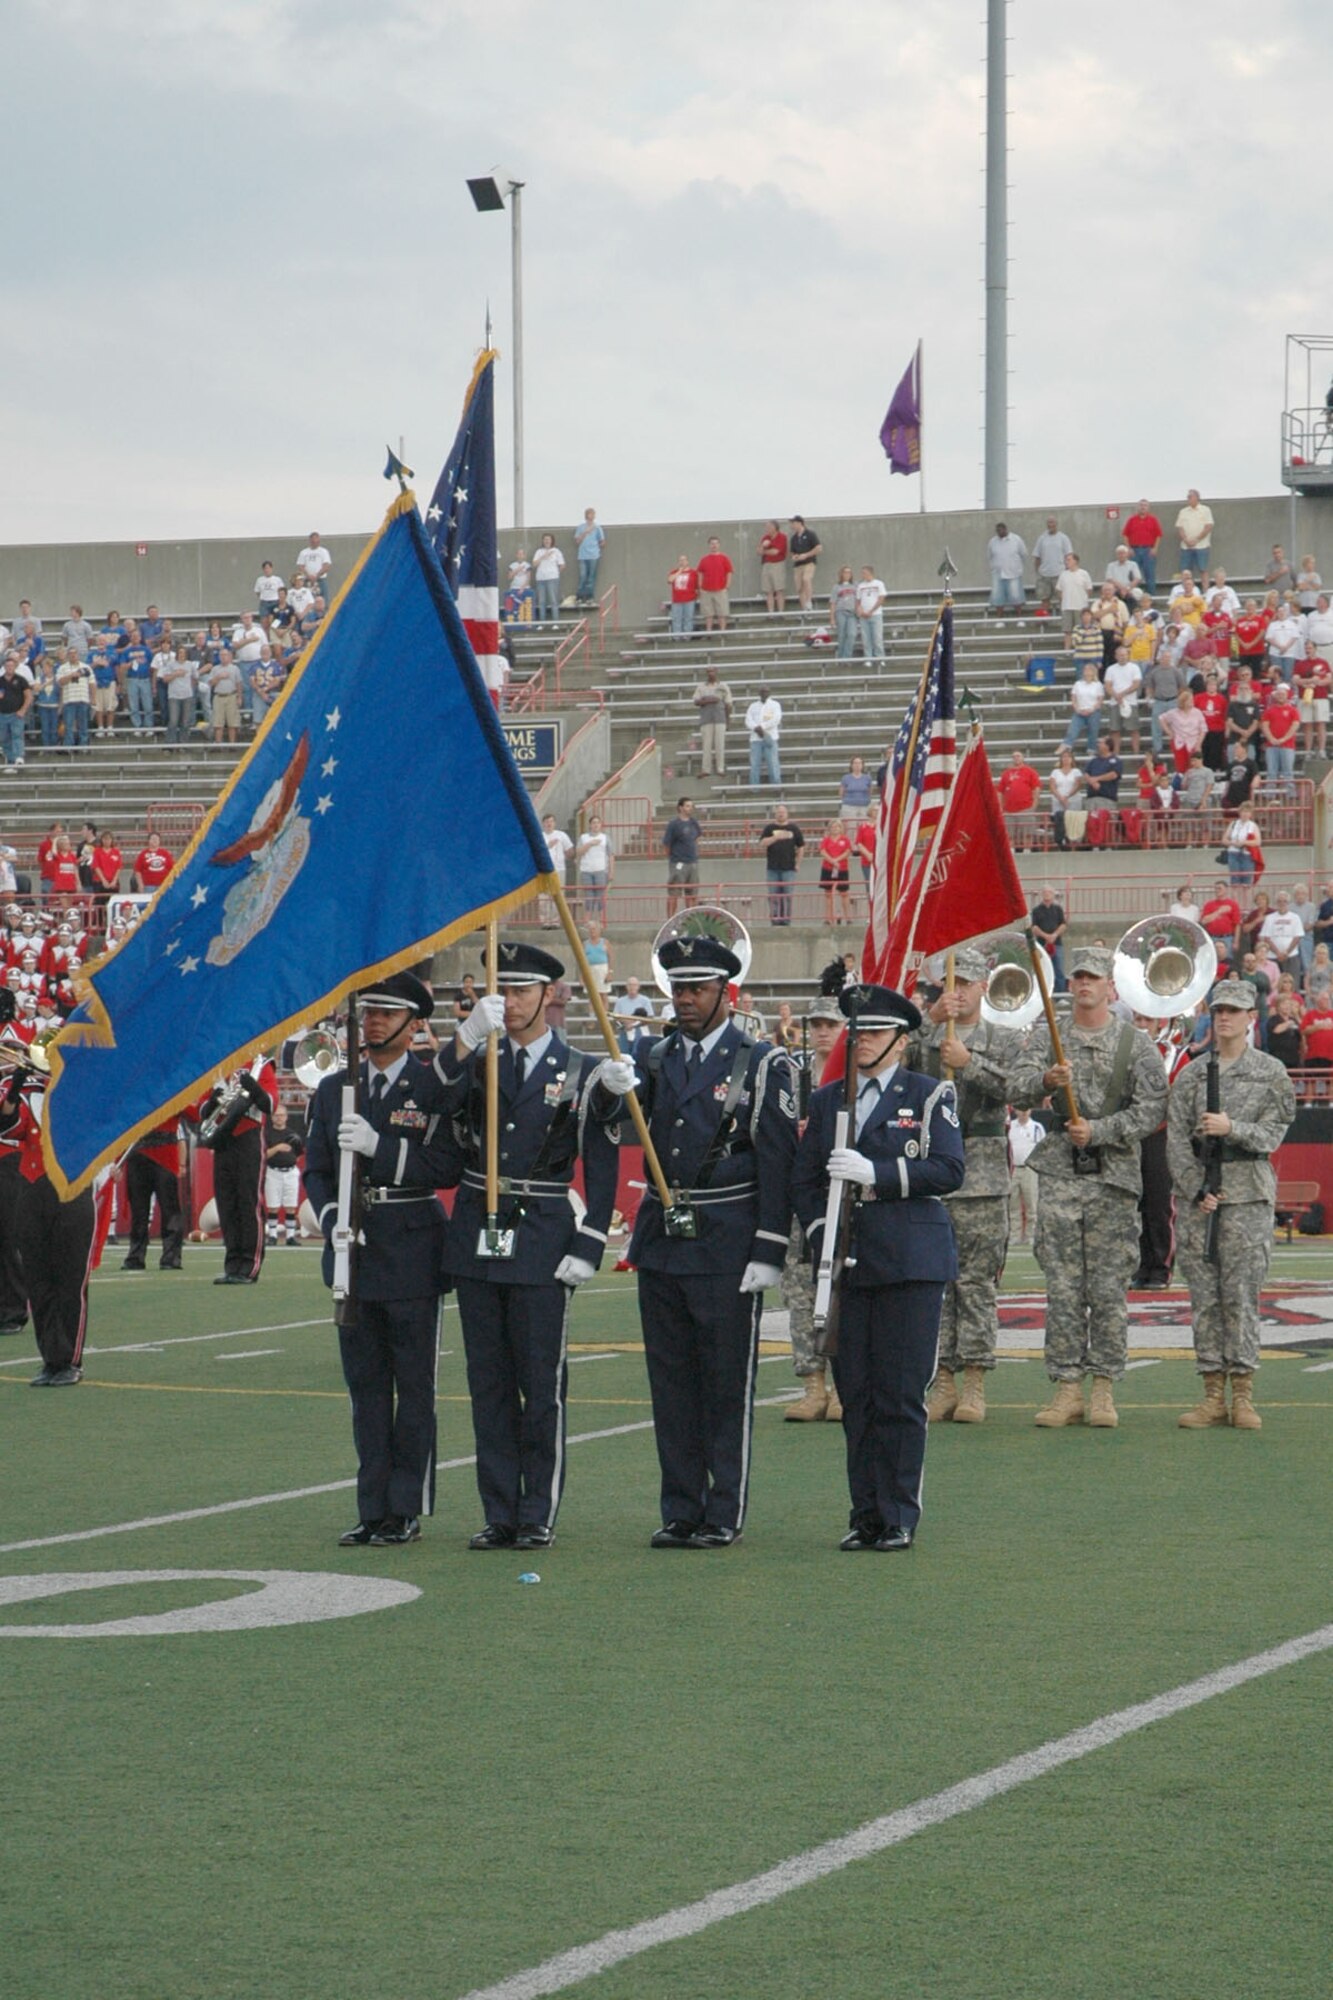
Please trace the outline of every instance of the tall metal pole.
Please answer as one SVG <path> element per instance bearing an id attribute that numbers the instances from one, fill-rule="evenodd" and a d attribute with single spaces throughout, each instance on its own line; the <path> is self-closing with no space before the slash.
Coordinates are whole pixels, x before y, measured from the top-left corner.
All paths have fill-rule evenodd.
<path id="1" fill-rule="evenodd" d="M 523 413 L 522 262 L 521 183 L 510 180 L 509 187 L 511 203 L 512 317 L 513 341 L 512 373 L 513 387 L 513 442 L 514 526 L 521 534 L 525 527 Z"/>
<path id="2" fill-rule="evenodd" d="M 984 506 L 989 510 L 1007 508 L 1008 466 L 1007 302 L 1007 176 L 1006 55 L 1007 0 L 988 0 L 987 56 L 985 296 L 986 300 Z"/>

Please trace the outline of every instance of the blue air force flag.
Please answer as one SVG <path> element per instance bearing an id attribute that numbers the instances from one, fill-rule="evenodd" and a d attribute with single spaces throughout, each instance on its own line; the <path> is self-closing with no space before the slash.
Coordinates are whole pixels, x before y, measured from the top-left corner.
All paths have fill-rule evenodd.
<path id="1" fill-rule="evenodd" d="M 81 1004 L 54 1044 L 43 1130 L 48 1170 L 61 1192 L 76 1192 L 126 1144 L 193 1100 L 221 1073 L 301 1024 L 319 1019 L 365 979 L 406 967 L 553 882 L 545 841 L 504 739 L 410 492 L 396 501 L 201 830 L 133 933 L 89 972 Z"/>

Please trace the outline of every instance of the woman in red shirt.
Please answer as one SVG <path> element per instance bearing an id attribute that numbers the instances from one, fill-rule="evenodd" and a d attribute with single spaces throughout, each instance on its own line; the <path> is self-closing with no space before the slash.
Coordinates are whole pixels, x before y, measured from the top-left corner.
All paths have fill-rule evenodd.
<path id="1" fill-rule="evenodd" d="M 829 821 L 825 835 L 819 844 L 820 868 L 820 884 L 825 892 L 825 921 L 831 927 L 834 922 L 834 890 L 839 898 L 840 921 L 848 923 L 850 915 L 849 888 L 849 861 L 853 844 L 845 829 L 843 820 L 836 816 Z"/>
<path id="2" fill-rule="evenodd" d="M 770 520 L 759 544 L 762 589 L 769 613 L 781 613 L 785 607 L 786 562 L 788 551 L 788 539 L 776 520 Z"/>
<path id="3" fill-rule="evenodd" d="M 1300 1021 L 1303 1067 L 1310 1069 L 1327 1070 L 1333 1068 L 1333 1003 L 1327 995 L 1312 1004 L 1302 1016 Z"/>
<path id="4" fill-rule="evenodd" d="M 683 554 L 667 577 L 671 594 L 670 616 L 672 637 L 688 639 L 694 630 L 695 610 L 699 593 L 699 572 Z"/>
<path id="5" fill-rule="evenodd" d="M 112 833 L 105 829 L 99 834 L 93 853 L 92 866 L 94 885 L 94 899 L 96 907 L 105 908 L 110 896 L 118 887 L 123 861 L 123 857 Z"/>
<path id="6" fill-rule="evenodd" d="M 1255 673 L 1261 668 L 1266 652 L 1266 634 L 1271 615 L 1260 607 L 1252 596 L 1246 600 L 1241 616 L 1235 621 L 1234 630 L 1238 663 L 1250 666 Z"/>
<path id="7" fill-rule="evenodd" d="M 51 893 L 58 906 L 63 908 L 78 900 L 81 886 L 77 859 L 68 835 L 62 834 L 57 837 L 51 861 Z"/>

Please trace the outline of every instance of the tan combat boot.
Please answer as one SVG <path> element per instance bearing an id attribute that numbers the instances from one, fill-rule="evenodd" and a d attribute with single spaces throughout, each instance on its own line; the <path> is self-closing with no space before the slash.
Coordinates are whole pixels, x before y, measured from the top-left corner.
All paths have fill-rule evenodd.
<path id="1" fill-rule="evenodd" d="M 1039 1411 L 1034 1420 L 1038 1427 L 1058 1428 L 1082 1423 L 1084 1419 L 1084 1407 L 1081 1381 L 1061 1381 L 1056 1384 L 1053 1398 L 1049 1406 Z"/>
<path id="2" fill-rule="evenodd" d="M 1253 1398 L 1253 1375 L 1249 1372 L 1231 1373 L 1231 1423 L 1233 1427 L 1251 1430 L 1262 1430 L 1262 1419 L 1254 1407 Z"/>
<path id="3" fill-rule="evenodd" d="M 824 1421 L 828 1412 L 829 1394 L 826 1383 L 824 1366 L 820 1367 L 803 1378 L 803 1395 L 799 1400 L 788 1405 L 784 1412 L 784 1421 L 803 1422 L 813 1422 Z"/>
<path id="4" fill-rule="evenodd" d="M 829 1423 L 841 1423 L 843 1419 L 843 1407 L 836 1388 L 836 1383 L 830 1386 L 826 1418 Z"/>
<path id="5" fill-rule="evenodd" d="M 932 1424 L 952 1420 L 958 1408 L 959 1398 L 953 1370 L 940 1365 L 926 1401 L 928 1422 Z"/>
<path id="6" fill-rule="evenodd" d="M 986 1414 L 985 1393 L 985 1371 L 978 1365 L 970 1364 L 965 1367 L 963 1387 L 952 1419 L 958 1423 L 974 1424 L 984 1422 Z"/>
<path id="7" fill-rule="evenodd" d="M 1112 1378 L 1105 1376 L 1094 1376 L 1091 1389 L 1089 1422 L 1092 1427 L 1113 1428 L 1118 1427 L 1119 1419 L 1114 1403 Z"/>
<path id="8" fill-rule="evenodd" d="M 1182 1414 L 1178 1420 L 1178 1427 L 1192 1429 L 1226 1425 L 1229 1421 L 1225 1397 L 1225 1374 L 1221 1372 L 1207 1372 L 1202 1375 L 1203 1397 L 1199 1404 Z"/>

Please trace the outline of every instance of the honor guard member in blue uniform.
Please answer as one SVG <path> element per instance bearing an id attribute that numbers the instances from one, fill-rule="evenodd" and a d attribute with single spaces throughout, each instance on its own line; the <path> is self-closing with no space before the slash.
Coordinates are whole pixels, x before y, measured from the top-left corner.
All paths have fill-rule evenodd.
<path id="1" fill-rule="evenodd" d="M 468 1544 L 472 1549 L 541 1548 L 552 1544 L 565 1475 L 568 1313 L 574 1290 L 596 1274 L 606 1246 L 617 1184 L 618 1148 L 604 1121 L 619 1114 L 601 1097 L 602 1119 L 589 1114 L 596 1082 L 609 1065 L 570 1048 L 545 1022 L 548 992 L 565 968 L 551 953 L 525 944 L 504 942 L 498 949 L 498 995 L 483 995 L 433 1062 L 464 1167 L 449 1229 L 445 1258 L 458 1296 L 477 1451 L 477 1482 L 486 1523 Z M 501 1192 L 495 1243 L 488 1242 L 485 1160 L 485 1041 L 499 1031 L 499 1165 Z M 582 1159 L 587 1211 L 579 1220 L 569 1199 L 574 1166 Z M 619 1062 L 625 1088 L 632 1087 L 633 1070 Z"/>
<path id="2" fill-rule="evenodd" d="M 665 1215 L 656 1188 L 649 1184 L 639 1210 L 627 1258 L 638 1271 L 639 1300 L 661 1473 L 661 1529 L 651 1537 L 654 1548 L 725 1548 L 741 1534 L 745 1520 L 752 1432 L 754 1383 L 763 1290 L 778 1286 L 789 1237 L 791 1167 L 797 1141 L 794 1078 L 786 1054 L 742 1034 L 730 1019 L 727 986 L 742 971 L 738 958 L 712 936 L 683 936 L 665 943 L 658 956 L 670 979 L 676 1029 L 660 1040 L 634 1048 L 638 1085 L 656 1151 L 676 1200 Z"/>
<path id="3" fill-rule="evenodd" d="M 918 1525 L 927 1430 L 926 1389 L 935 1373 L 944 1287 L 958 1275 L 952 1223 L 942 1197 L 959 1188 L 964 1178 L 963 1142 L 953 1085 L 900 1067 L 906 1037 L 920 1029 L 923 1017 L 912 1002 L 887 987 L 867 985 L 845 989 L 838 1004 L 857 1019 L 852 1059 L 858 1076 L 854 1145 L 835 1149 L 835 1119 L 845 1091 L 841 1082 L 815 1092 L 792 1180 L 796 1211 L 819 1258 L 831 1177 L 847 1183 L 845 1197 L 855 1201 L 850 1250 L 842 1276 L 835 1379 L 843 1407 L 851 1506 L 850 1531 L 839 1546 L 845 1551 L 907 1549 Z"/>
<path id="4" fill-rule="evenodd" d="M 332 1230 L 337 1216 L 340 1158 L 343 1150 L 362 1154 L 362 1243 L 357 1250 L 355 1321 L 339 1327 L 341 1359 L 350 1396 L 358 1461 L 358 1524 L 341 1537 L 341 1546 L 400 1544 L 419 1539 L 419 1515 L 432 1510 L 436 1438 L 435 1395 L 440 1296 L 447 1287 L 444 1260 L 446 1219 L 435 1189 L 455 1183 L 460 1169 L 446 1119 L 427 1105 L 436 1093 L 429 1069 L 408 1052 L 419 1020 L 430 1018 L 434 1000 L 429 986 L 409 972 L 400 972 L 357 995 L 365 1054 L 359 1094 L 363 1112 L 344 1119 L 340 1105 L 346 1071 L 327 1074 L 320 1082 L 311 1107 L 305 1174 L 306 1189 L 325 1236 L 323 1276 L 333 1284 Z"/>

